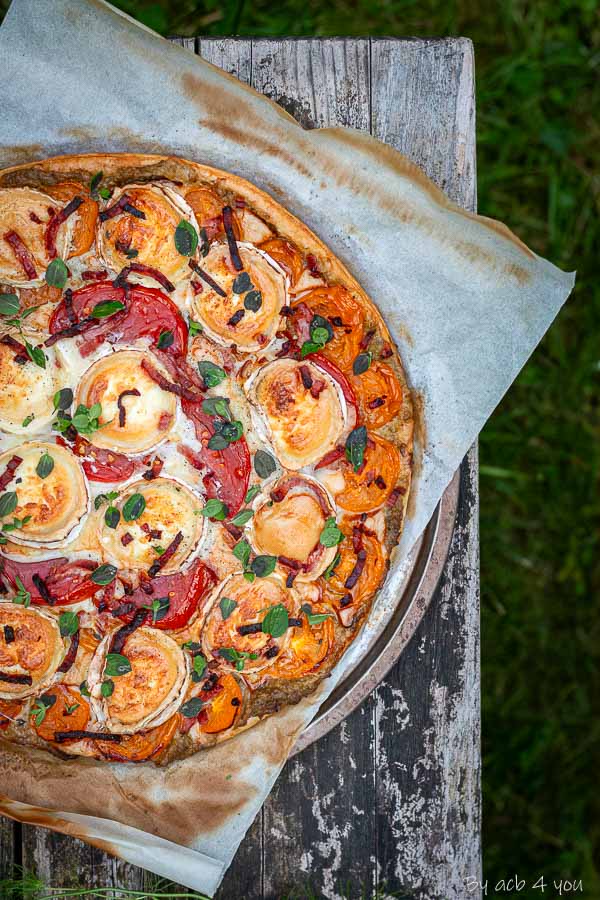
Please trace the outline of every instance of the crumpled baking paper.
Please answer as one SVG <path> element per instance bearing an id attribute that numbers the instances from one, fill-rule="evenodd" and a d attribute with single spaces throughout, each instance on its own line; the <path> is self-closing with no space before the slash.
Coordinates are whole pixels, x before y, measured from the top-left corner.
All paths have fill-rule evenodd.
<path id="1" fill-rule="evenodd" d="M 395 602 L 403 560 L 426 525 L 445 488 L 469 447 L 566 300 L 575 280 L 531 252 L 501 224 L 468 214 L 453 205 L 419 170 L 398 153 L 366 135 L 340 128 L 305 131 L 272 102 L 186 51 L 162 39 L 99 0 L 15 0 L 0 31 L 1 167 L 58 154 L 118 151 L 170 153 L 236 173 L 260 186 L 308 224 L 346 265 L 378 305 L 400 349 L 410 383 L 420 396 L 426 435 L 412 509 L 388 580 L 372 614 Z M 0 744 L 0 810 L 11 817 L 76 835 L 135 863 L 212 895 L 300 733 L 342 675 L 363 653 L 373 625 L 369 624 L 315 696 L 223 744 L 167 767 L 112 765 L 89 760 L 49 761 L 47 753 Z"/>

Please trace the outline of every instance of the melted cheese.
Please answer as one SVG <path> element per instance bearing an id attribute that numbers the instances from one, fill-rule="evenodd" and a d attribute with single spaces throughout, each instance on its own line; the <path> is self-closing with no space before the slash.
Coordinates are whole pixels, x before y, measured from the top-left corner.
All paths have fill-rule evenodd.
<path id="1" fill-rule="evenodd" d="M 138 250 L 134 261 L 157 269 L 171 281 L 177 281 L 191 276 L 187 257 L 180 254 L 175 245 L 174 236 L 179 223 L 183 218 L 197 228 L 193 212 L 181 196 L 166 186 L 155 184 L 138 185 L 132 184 L 116 190 L 106 206 L 111 207 L 126 193 L 132 206 L 146 215 L 144 219 L 138 218 L 124 211 L 104 222 L 98 221 L 97 242 L 98 253 L 103 263 L 114 271 L 119 271 L 132 262 L 125 251 Z"/>
<path id="2" fill-rule="evenodd" d="M 54 349 L 45 349 L 46 367 L 42 368 L 29 360 L 23 364 L 15 362 L 16 351 L 0 342 L 0 429 L 15 434 L 30 434 L 37 433 L 48 426 L 54 414 L 53 397 L 59 386 L 58 381 L 59 370 Z M 22 343 L 26 338 L 35 345 L 39 339 L 28 333 L 22 338 L 16 333 L 14 337 Z M 30 416 L 34 417 L 28 425 L 22 425 Z"/>
<path id="3" fill-rule="evenodd" d="M 177 480 L 159 478 L 149 482 L 141 480 L 131 484 L 120 496 L 116 504 L 122 515 L 117 528 L 113 529 L 101 525 L 100 542 L 106 554 L 121 568 L 148 570 L 160 555 L 152 548 L 159 547 L 166 549 L 180 531 L 183 537 L 176 552 L 161 570 L 161 574 L 168 574 L 179 570 L 196 548 L 203 533 L 204 517 L 197 514 L 202 506 L 202 500 Z M 127 501 L 133 494 L 141 494 L 147 503 L 143 512 L 135 521 L 125 521 L 122 512 Z M 122 539 L 127 533 L 134 539 L 124 545 Z M 160 536 L 151 536 L 148 532 L 159 532 Z M 102 508 L 100 512 L 103 518 L 104 512 Z"/>
<path id="4" fill-rule="evenodd" d="M 254 419 L 257 430 L 265 435 L 282 465 L 288 469 L 297 470 L 316 462 L 335 446 L 345 427 L 346 421 L 346 408 L 343 396 L 334 381 L 322 370 L 316 367 L 307 360 L 301 362 L 290 359 L 281 359 L 270 363 L 256 373 L 247 385 L 247 395 L 254 408 Z M 307 367 L 314 382 L 321 381 L 325 385 L 316 398 L 304 386 L 301 374 L 301 367 Z"/>
<path id="5" fill-rule="evenodd" d="M 234 282 L 240 273 L 234 270 L 226 243 L 217 243 L 212 245 L 208 254 L 201 262 L 202 267 L 225 293 L 225 297 L 221 296 L 206 283 L 202 283 L 203 290 L 194 297 L 194 317 L 199 319 L 210 336 L 219 343 L 227 345 L 235 344 L 239 351 L 246 352 L 264 349 L 273 338 L 281 323 L 280 310 L 287 302 L 286 280 L 284 274 L 269 256 L 251 245 L 237 244 L 245 271 L 251 280 L 251 290 L 260 292 L 262 300 L 260 308 L 255 311 L 245 308 L 244 302 L 248 292 L 236 293 L 233 289 Z M 243 312 L 243 317 L 235 324 L 229 324 L 233 316 Z"/>
<path id="6" fill-rule="evenodd" d="M 0 279 L 15 285 L 28 285 L 41 283 L 50 260 L 45 247 L 45 234 L 51 211 L 56 212 L 63 206 L 44 193 L 31 188 L 5 188 L 0 190 Z M 12 248 L 4 237 L 12 231 L 16 232 L 30 253 L 37 273 L 37 279 L 31 280 L 27 277 Z M 66 255 L 70 243 L 74 217 L 70 217 L 58 230 L 56 245 L 57 255 L 63 259 Z"/>
<path id="7" fill-rule="evenodd" d="M 33 694 L 47 686 L 53 677 L 64 656 L 65 649 L 56 618 L 44 612 L 3 601 L 0 605 L 0 673 L 14 675 L 29 676 L 32 680 L 32 685 L 14 684 L 0 679 L 0 698 L 19 698 Z M 4 631 L 6 625 L 14 630 L 14 641 L 7 643 Z"/>
<path id="8" fill-rule="evenodd" d="M 111 731 L 117 733 L 133 733 L 139 730 L 160 725 L 173 715 L 183 700 L 189 683 L 189 665 L 185 654 L 175 640 L 163 632 L 151 627 L 141 627 L 128 637 L 121 652 L 129 661 L 132 670 L 124 675 L 110 676 L 114 686 L 113 693 L 107 699 L 101 696 L 101 683 L 109 677 L 104 674 L 106 655 L 109 651 L 112 635 L 108 635 L 99 646 L 90 667 L 88 681 L 94 710 L 99 720 Z"/>
<path id="9" fill-rule="evenodd" d="M 69 539 L 88 511 L 89 503 L 87 483 L 80 464 L 71 451 L 53 443 L 31 442 L 16 447 L 0 456 L 0 472 L 4 472 L 6 465 L 14 454 L 22 459 L 7 490 L 17 492 L 17 505 L 13 513 L 4 518 L 4 522 L 12 522 L 13 516 L 21 520 L 29 515 L 30 520 L 21 527 L 10 532 L 11 541 L 31 546 L 56 546 Z M 48 452 L 54 463 L 52 471 L 43 479 L 36 471 L 41 457 Z"/>
<path id="10" fill-rule="evenodd" d="M 166 437 L 174 424 L 177 411 L 177 403 L 174 395 L 164 391 L 147 375 L 141 364 L 143 359 L 149 357 L 148 353 L 131 350 L 122 350 L 110 354 L 95 362 L 84 375 L 78 387 L 76 402 L 90 407 L 98 401 L 102 407 L 100 422 L 103 427 L 89 436 L 90 441 L 98 447 L 132 453 L 146 451 L 154 447 Z M 125 425 L 120 425 L 118 402 L 121 393 L 132 389 L 139 390 L 139 396 L 127 396 L 122 398 L 122 405 L 125 411 Z M 167 373 L 155 359 L 150 357 L 153 365 L 167 377 Z"/>

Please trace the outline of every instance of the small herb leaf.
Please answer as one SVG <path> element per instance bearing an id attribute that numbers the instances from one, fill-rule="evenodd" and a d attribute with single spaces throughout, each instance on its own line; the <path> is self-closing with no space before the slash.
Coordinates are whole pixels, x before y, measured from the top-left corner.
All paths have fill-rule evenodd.
<path id="1" fill-rule="evenodd" d="M 286 607 L 281 603 L 273 606 L 268 610 L 262 623 L 262 632 L 270 634 L 273 638 L 281 637 L 287 630 L 289 623 L 289 615 Z"/>
<path id="2" fill-rule="evenodd" d="M 75 612 L 68 611 L 63 613 L 59 617 L 59 626 L 61 635 L 65 637 L 74 635 L 79 629 L 79 619 Z"/>
<path id="3" fill-rule="evenodd" d="M 122 511 L 123 519 L 128 522 L 134 521 L 140 517 L 144 511 L 146 506 L 146 501 L 143 495 L 138 493 L 135 493 L 130 496 L 123 506 Z"/>
<path id="4" fill-rule="evenodd" d="M 91 573 L 90 578 L 93 583 L 103 586 L 110 584 L 114 579 L 117 573 L 117 569 L 114 565 L 106 563 L 101 565 Z"/>
<path id="5" fill-rule="evenodd" d="M 266 451 L 259 449 L 254 456 L 254 468 L 258 476 L 262 479 L 268 478 L 276 469 L 277 465 L 273 456 Z"/>
<path id="6" fill-rule="evenodd" d="M 42 479 L 44 479 L 50 475 L 54 468 L 54 459 L 46 450 L 40 458 L 36 467 L 36 474 Z"/>
<path id="7" fill-rule="evenodd" d="M 182 219 L 177 226 L 174 236 L 174 240 L 177 251 L 183 256 L 190 257 L 194 255 L 198 245 L 198 235 L 194 227 L 188 222 Z"/>
<path id="8" fill-rule="evenodd" d="M 125 675 L 131 672 L 131 664 L 128 658 L 119 653 L 107 653 L 104 674 L 110 677 L 113 677 Z"/>
<path id="9" fill-rule="evenodd" d="M 65 287 L 68 276 L 68 270 L 66 265 L 63 260 L 59 258 L 54 258 L 50 263 L 46 270 L 45 277 L 46 282 L 49 286 L 58 288 L 61 290 Z"/>

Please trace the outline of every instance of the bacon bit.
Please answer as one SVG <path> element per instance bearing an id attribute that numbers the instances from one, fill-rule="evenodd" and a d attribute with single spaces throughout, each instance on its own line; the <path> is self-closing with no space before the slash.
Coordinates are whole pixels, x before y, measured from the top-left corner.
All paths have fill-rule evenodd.
<path id="1" fill-rule="evenodd" d="M 227 325 L 231 327 L 235 327 L 241 321 L 245 314 L 245 308 L 241 308 L 236 311 L 228 321 Z"/>
<path id="2" fill-rule="evenodd" d="M 90 316 L 87 317 L 74 324 L 63 329 L 53 334 L 44 342 L 44 346 L 51 347 L 60 340 L 64 338 L 76 336 L 83 333 L 88 330 L 94 325 L 97 324 L 97 320 Z"/>
<path id="3" fill-rule="evenodd" d="M 280 315 L 286 317 L 290 317 L 294 315 L 294 310 L 289 306 L 282 306 L 280 310 Z"/>
<path id="4" fill-rule="evenodd" d="M 15 633 L 13 627 L 9 625 L 5 625 L 3 630 L 4 632 L 4 637 L 6 644 L 9 644 L 15 641 Z"/>
<path id="5" fill-rule="evenodd" d="M 135 630 L 143 625 L 148 615 L 148 610 L 144 609 L 139 609 L 130 622 L 124 625 L 116 631 L 110 643 L 110 652 L 115 653 L 122 653 L 126 640 Z"/>
<path id="6" fill-rule="evenodd" d="M 148 581 L 142 581 L 140 584 L 140 588 L 145 594 L 150 595 L 154 595 L 154 588 L 152 584 Z"/>
<path id="7" fill-rule="evenodd" d="M 354 554 L 358 554 L 363 547 L 363 534 L 362 529 L 358 526 L 353 526 L 353 533 L 352 538 Z"/>
<path id="8" fill-rule="evenodd" d="M 105 222 L 107 220 L 115 217 L 123 211 L 128 212 L 138 218 L 146 218 L 145 214 L 131 205 L 130 200 L 131 199 L 127 194 L 123 194 L 116 203 L 99 213 L 99 218 L 101 222 Z"/>
<path id="9" fill-rule="evenodd" d="M 33 257 L 29 250 L 17 232 L 12 230 L 3 235 L 5 243 L 8 243 L 28 279 L 33 280 L 37 278 L 37 273 Z"/>
<path id="10" fill-rule="evenodd" d="M 288 355 L 294 346 L 294 343 L 288 339 L 282 345 L 282 346 L 276 355 L 276 358 L 281 358 Z"/>
<path id="11" fill-rule="evenodd" d="M 150 465 L 150 469 L 143 473 L 142 476 L 145 480 L 149 481 L 153 480 L 159 476 L 162 470 L 163 462 L 160 458 L 156 457 L 152 461 Z"/>
<path id="12" fill-rule="evenodd" d="M 137 397 L 141 396 L 140 391 L 136 389 L 128 389 L 120 393 L 117 400 L 117 404 L 119 417 L 119 427 L 121 428 L 125 427 L 126 421 L 126 409 L 123 405 L 123 398 L 127 396 L 133 396 Z"/>
<path id="13" fill-rule="evenodd" d="M 57 671 L 61 673 L 67 672 L 75 662 L 80 640 L 80 631 L 79 628 L 71 637 L 69 649 Z"/>
<path id="14" fill-rule="evenodd" d="M 112 617 L 119 617 L 133 612 L 138 608 L 134 602 L 127 602 L 112 608 L 111 613 Z M 130 594 L 134 591 L 130 586 Z M 125 585 L 123 585 L 123 586 L 125 590 Z"/>
<path id="15" fill-rule="evenodd" d="M 151 379 L 157 383 L 162 390 L 172 393 L 178 396 L 191 401 L 197 401 L 200 399 L 197 390 L 192 390 L 184 385 L 178 384 L 171 382 L 167 379 L 150 363 L 148 359 L 144 358 L 141 363 L 141 366 Z"/>
<path id="16" fill-rule="evenodd" d="M 162 535 L 162 530 L 156 529 L 151 529 L 149 532 L 149 538 L 152 540 L 157 540 L 161 539 Z"/>
<path id="17" fill-rule="evenodd" d="M 30 210 L 29 215 L 30 220 L 36 224 L 43 224 L 42 220 L 38 217 L 36 213 Z"/>
<path id="18" fill-rule="evenodd" d="M 375 482 L 376 486 L 382 490 L 386 490 L 386 485 L 385 481 L 381 475 L 379 475 L 375 480 Z"/>
<path id="19" fill-rule="evenodd" d="M 3 473 L 0 477 L 0 491 L 5 490 L 8 485 L 13 479 L 16 471 L 23 461 L 21 457 L 14 455 L 9 460 Z"/>
<path id="20" fill-rule="evenodd" d="M 341 598 L 339 602 L 341 607 L 343 608 L 349 606 L 352 602 L 352 597 L 350 593 L 347 593 Z"/>
<path id="21" fill-rule="evenodd" d="M 368 403 L 368 408 L 373 410 L 378 408 L 384 405 L 386 397 L 386 395 L 382 395 L 384 396 L 377 397 L 372 400 Z"/>
<path id="22" fill-rule="evenodd" d="M 339 445 L 327 453 L 315 466 L 315 470 L 326 467 L 332 464 L 345 456 L 345 448 Z"/>
<path id="23" fill-rule="evenodd" d="M 158 426 L 158 431 L 161 432 L 168 430 L 171 424 L 173 418 L 172 414 L 162 411 L 159 417 Z"/>
<path id="24" fill-rule="evenodd" d="M 235 200 L 235 204 L 236 208 L 240 209 L 244 209 L 246 206 L 246 201 L 240 198 L 236 198 Z"/>
<path id="25" fill-rule="evenodd" d="M 219 677 L 218 673 L 212 671 L 209 675 L 203 684 L 201 690 L 204 692 L 208 692 L 213 690 L 217 684 Z M 192 653 L 192 657 L 196 655 L 195 653 Z"/>
<path id="26" fill-rule="evenodd" d="M 174 555 L 183 539 L 183 535 L 181 531 L 179 531 L 165 550 L 165 552 L 153 563 L 148 571 L 149 578 L 154 578 L 165 565 Z"/>
<path id="27" fill-rule="evenodd" d="M 105 279 L 108 275 L 107 270 L 103 269 L 96 271 L 90 270 L 86 270 L 81 273 L 82 280 L 87 281 L 101 281 Z"/>
<path id="28" fill-rule="evenodd" d="M 31 686 L 33 682 L 32 677 L 27 675 L 21 675 L 10 673 L 6 673 L 0 672 L 0 681 L 15 684 L 26 685 Z"/>
<path id="29" fill-rule="evenodd" d="M 54 733 L 54 742 L 59 743 L 86 739 L 108 741 L 116 743 L 120 743 L 123 737 L 122 734 L 107 732 L 80 730 L 82 731 L 66 731 L 62 732 L 58 731 Z"/>
<path id="30" fill-rule="evenodd" d="M 243 534 L 243 530 L 237 526 L 236 526 L 231 523 L 224 523 L 224 526 L 227 532 L 237 541 Z"/>
<path id="31" fill-rule="evenodd" d="M 16 354 L 13 359 L 17 364 L 22 365 L 26 364 L 29 360 L 25 346 L 10 335 L 4 335 L 0 340 L 1 343 L 16 351 Z"/>
<path id="32" fill-rule="evenodd" d="M 363 337 L 360 342 L 359 346 L 361 350 L 366 350 L 368 347 L 375 334 L 375 330 L 369 330 Z"/>
<path id="33" fill-rule="evenodd" d="M 223 222 L 228 244 L 231 260 L 235 269 L 239 272 L 243 270 L 244 266 L 240 256 L 233 228 L 233 210 L 229 205 L 222 209 Z"/>
<path id="34" fill-rule="evenodd" d="M 49 605 L 54 605 L 55 601 L 42 577 L 38 574 L 34 574 L 32 577 L 32 581 L 39 593 L 42 599 Z"/>
<path id="35" fill-rule="evenodd" d="M 141 525 L 141 529 L 145 534 L 149 534 L 150 532 L 150 528 L 149 524 L 146 522 Z"/>
<path id="36" fill-rule="evenodd" d="M 351 573 L 344 583 L 344 587 L 349 590 L 354 588 L 365 566 L 367 554 L 365 550 L 361 549 L 358 553 L 356 563 Z"/>
<path id="37" fill-rule="evenodd" d="M 278 653 L 279 649 L 278 645 L 274 644 L 265 651 L 263 655 L 267 659 L 271 659 L 275 657 Z"/>
<path id="38" fill-rule="evenodd" d="M 326 387 L 326 382 L 322 379 L 316 379 L 313 383 L 310 389 L 310 393 L 313 398 L 318 399 L 319 396 Z"/>
<path id="39" fill-rule="evenodd" d="M 241 705 L 241 701 L 239 698 L 235 697 L 231 699 L 231 705 L 235 707 L 237 707 Z"/>
<path id="40" fill-rule="evenodd" d="M 280 488 L 276 488 L 270 493 L 270 497 L 273 502 L 278 503 L 282 502 L 285 498 L 287 492 Z"/>
<path id="41" fill-rule="evenodd" d="M 124 547 L 128 546 L 134 539 L 132 535 L 128 532 L 125 532 L 121 537 L 121 542 Z"/>
<path id="42" fill-rule="evenodd" d="M 315 277 L 320 277 L 321 273 L 318 267 L 317 258 L 312 254 L 308 254 L 306 257 L 306 262 L 311 275 Z"/>
<path id="43" fill-rule="evenodd" d="M 75 196 L 65 207 L 52 217 L 46 229 L 45 236 L 45 244 L 46 250 L 50 259 L 54 259 L 57 255 L 56 248 L 56 239 L 59 228 L 71 215 L 77 211 L 84 201 L 82 196 Z"/>
<path id="44" fill-rule="evenodd" d="M 300 372 L 302 383 L 306 390 L 310 390 L 313 386 L 313 380 L 311 376 L 310 371 L 307 365 L 301 365 L 300 368 Z"/>
<path id="45" fill-rule="evenodd" d="M 140 263 L 133 262 L 124 267 L 113 282 L 115 287 L 126 287 L 128 275 L 132 272 L 150 277 L 156 281 L 169 293 L 175 291 L 175 285 L 164 275 L 156 268 Z"/>
<path id="46" fill-rule="evenodd" d="M 388 342 L 384 342 L 380 355 L 381 359 L 387 359 L 393 355 L 393 351 L 391 346 Z"/>
<path id="47" fill-rule="evenodd" d="M 238 626 L 236 630 L 241 636 L 245 636 L 262 632 L 262 622 L 256 622 L 244 625 Z"/>
<path id="48" fill-rule="evenodd" d="M 190 259 L 188 264 L 193 271 L 200 276 L 200 278 L 220 296 L 223 297 L 227 296 L 226 292 L 216 283 L 216 281 L 192 259 Z"/>
<path id="49" fill-rule="evenodd" d="M 300 570 L 302 566 L 300 562 L 291 558 L 279 555 L 277 558 L 278 563 L 288 568 L 292 569 L 296 571 Z"/>
<path id="50" fill-rule="evenodd" d="M 386 506 L 392 507 L 395 506 L 401 496 L 405 493 L 404 489 L 397 487 L 391 492 L 386 502 Z"/>
<path id="51" fill-rule="evenodd" d="M 287 588 L 291 588 L 298 573 L 293 571 L 292 571 L 287 575 L 286 580 L 286 586 Z"/>
<path id="52" fill-rule="evenodd" d="M 63 300 L 64 298 L 65 309 L 68 318 L 71 325 L 76 324 L 78 320 L 73 308 L 72 297 L 73 293 L 71 289 L 67 289 L 64 293 Z"/>
<path id="53" fill-rule="evenodd" d="M 334 327 L 343 327 L 344 323 L 340 316 L 330 316 L 328 318 L 331 323 Z"/>
<path id="54" fill-rule="evenodd" d="M 203 287 L 201 282 L 195 279 L 191 279 L 191 282 L 190 282 L 194 295 L 196 295 L 203 292 Z"/>

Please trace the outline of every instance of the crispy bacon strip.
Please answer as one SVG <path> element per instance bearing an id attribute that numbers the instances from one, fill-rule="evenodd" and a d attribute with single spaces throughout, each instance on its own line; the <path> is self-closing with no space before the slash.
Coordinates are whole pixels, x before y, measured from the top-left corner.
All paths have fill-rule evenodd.
<path id="1" fill-rule="evenodd" d="M 77 211 L 84 201 L 83 197 L 77 195 L 62 209 L 51 218 L 47 226 L 45 234 L 45 242 L 46 250 L 50 259 L 55 258 L 57 254 L 56 249 L 56 238 L 60 227 L 71 215 Z"/>
<path id="2" fill-rule="evenodd" d="M 69 649 L 63 661 L 57 670 L 59 673 L 66 673 L 71 668 L 75 661 L 77 654 L 80 638 L 80 630 L 78 629 L 71 637 Z"/>
<path id="3" fill-rule="evenodd" d="M 15 641 L 15 633 L 13 627 L 9 625 L 5 625 L 3 630 L 4 632 L 4 637 L 6 644 L 9 644 Z"/>
<path id="4" fill-rule="evenodd" d="M 104 280 L 107 276 L 107 270 L 102 269 L 97 271 L 90 270 L 82 271 L 81 276 L 82 280 L 91 282 L 96 281 L 100 281 Z"/>
<path id="5" fill-rule="evenodd" d="M 191 401 L 196 402 L 201 398 L 196 390 L 192 390 L 185 385 L 178 384 L 170 381 L 166 378 L 145 358 L 141 361 L 141 366 L 151 379 L 157 383 L 162 390 L 175 394 L 180 397 Z"/>
<path id="6" fill-rule="evenodd" d="M 233 209 L 229 206 L 225 206 L 222 212 L 224 227 L 228 243 L 230 255 L 234 268 L 238 271 L 242 271 L 244 266 L 240 256 L 233 228 Z"/>
<path id="7" fill-rule="evenodd" d="M 55 601 L 50 592 L 44 580 L 40 575 L 36 573 L 32 577 L 32 581 L 39 593 L 41 598 L 49 605 L 54 605 Z"/>
<path id="8" fill-rule="evenodd" d="M 0 681 L 8 683 L 24 685 L 32 686 L 33 682 L 32 677 L 27 675 L 23 675 L 17 674 L 0 672 Z"/>
<path id="9" fill-rule="evenodd" d="M 88 330 L 93 326 L 98 324 L 98 320 L 91 316 L 87 316 L 87 317 L 74 324 L 63 329 L 53 334 L 44 342 L 44 346 L 51 347 L 61 339 L 76 336 L 83 333 Z"/>
<path id="10" fill-rule="evenodd" d="M 127 194 L 123 194 L 116 203 L 99 213 L 99 218 L 101 222 L 105 222 L 107 220 L 115 217 L 122 212 L 127 212 L 137 218 L 145 219 L 146 217 L 144 212 L 135 208 L 131 203 L 131 199 Z"/>
<path id="11" fill-rule="evenodd" d="M 227 297 L 226 293 L 207 272 L 200 267 L 193 259 L 189 259 L 189 264 L 190 268 L 199 275 L 202 280 L 207 284 L 221 297 Z"/>
<path id="12" fill-rule="evenodd" d="M 127 639 L 135 630 L 143 625 L 148 615 L 148 609 L 138 609 L 131 621 L 116 631 L 111 642 L 110 648 L 110 652 L 115 653 L 122 653 L 125 644 Z"/>
<path id="13" fill-rule="evenodd" d="M 345 447 L 337 446 L 326 454 L 315 466 L 315 470 L 326 467 L 332 464 L 345 456 Z"/>
<path id="14" fill-rule="evenodd" d="M 156 268 L 140 263 L 131 263 L 122 269 L 113 283 L 117 287 L 125 287 L 127 278 L 131 272 L 137 273 L 151 278 L 158 282 L 167 292 L 173 292 L 176 286 L 164 275 Z"/>
<path id="15" fill-rule="evenodd" d="M 17 232 L 12 230 L 4 234 L 4 241 L 9 244 L 16 258 L 28 279 L 32 280 L 37 278 L 37 273 L 33 257 L 29 250 Z"/>
<path id="16" fill-rule="evenodd" d="M 165 550 L 165 552 L 159 557 L 155 561 L 148 570 L 148 574 L 150 578 L 154 578 L 158 573 L 175 554 L 183 538 L 183 533 L 179 531 Z"/>
<path id="17" fill-rule="evenodd" d="M 65 308 L 66 313 L 68 318 L 71 325 L 76 325 L 78 320 L 76 314 L 73 308 L 73 291 L 70 289 L 66 289 L 63 296 Z"/>
<path id="18" fill-rule="evenodd" d="M 362 549 L 358 552 L 356 563 L 352 571 L 344 583 L 344 587 L 348 590 L 354 588 L 364 568 L 367 556 L 366 550 Z"/>
<path id="19" fill-rule="evenodd" d="M 0 491 L 5 490 L 9 483 L 13 480 L 15 472 L 24 460 L 17 455 L 13 455 L 8 462 L 4 471 L 0 478 Z"/>
<path id="20" fill-rule="evenodd" d="M 4 335 L 0 340 L 1 343 L 16 351 L 15 359 L 13 360 L 19 364 L 25 364 L 29 359 L 25 346 L 10 335 Z"/>
<path id="21" fill-rule="evenodd" d="M 54 742 L 59 743 L 74 740 L 90 739 L 95 740 L 109 741 L 117 743 L 121 742 L 123 735 L 108 732 L 82 731 L 75 731 L 55 732 L 54 737 Z"/>
<path id="22" fill-rule="evenodd" d="M 135 389 L 130 389 L 124 391 L 119 394 L 117 401 L 119 416 L 119 427 L 125 427 L 126 421 L 126 408 L 124 407 L 122 402 L 124 397 L 129 396 L 133 396 L 137 397 L 141 396 L 139 390 Z"/>

